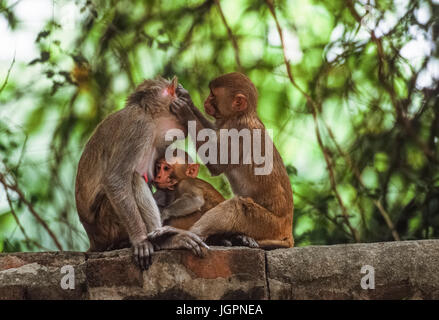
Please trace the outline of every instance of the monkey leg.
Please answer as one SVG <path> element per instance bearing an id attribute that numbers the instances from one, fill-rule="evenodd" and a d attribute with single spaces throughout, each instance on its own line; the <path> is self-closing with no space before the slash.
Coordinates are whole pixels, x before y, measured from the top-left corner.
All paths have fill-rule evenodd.
<path id="1" fill-rule="evenodd" d="M 204 240 L 208 237 L 214 234 L 241 234 L 255 239 L 260 247 L 266 247 L 264 245 L 282 247 L 293 247 L 291 224 L 292 215 L 278 216 L 275 215 L 249 198 L 240 197 L 236 196 L 219 204 L 204 214 L 194 225 L 189 231 L 194 233 Z"/>
<path id="2" fill-rule="evenodd" d="M 124 228 L 119 218 L 115 212 L 110 202 L 104 193 L 102 193 L 97 198 L 91 209 L 92 213 L 95 218 L 91 223 L 82 222 L 88 235 L 90 242 L 90 247 L 89 251 L 105 251 L 129 247 L 130 245 L 128 234 Z"/>
<path id="3" fill-rule="evenodd" d="M 130 247 L 131 245 L 128 234 L 121 221 L 108 198 L 104 192 L 100 192 L 97 196 L 90 209 L 95 218 L 92 223 L 83 222 L 84 227 L 88 235 L 90 242 L 90 251 L 105 251 Z M 148 186 L 140 175 L 135 173 L 133 177 L 132 187 L 135 200 L 143 221 L 148 232 L 150 232 L 160 227 L 161 223 L 159 210 L 155 202 L 151 191 Z"/>
<path id="4" fill-rule="evenodd" d="M 286 248 L 288 248 L 293 247 L 294 243 L 292 240 L 261 240 L 257 241 L 260 247 L 266 249 Z"/>

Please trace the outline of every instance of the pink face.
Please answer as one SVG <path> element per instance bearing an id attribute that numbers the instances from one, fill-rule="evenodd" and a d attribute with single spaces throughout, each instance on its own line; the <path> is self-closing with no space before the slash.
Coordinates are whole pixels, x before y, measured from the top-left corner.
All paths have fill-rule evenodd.
<path id="1" fill-rule="evenodd" d="M 173 166 L 169 164 L 164 160 L 166 159 L 162 159 L 158 161 L 157 160 L 155 171 L 155 176 L 153 181 L 155 186 L 160 189 L 166 189 L 173 190 L 175 185 L 177 184 L 177 179 L 172 176 L 172 174 L 174 170 Z"/>

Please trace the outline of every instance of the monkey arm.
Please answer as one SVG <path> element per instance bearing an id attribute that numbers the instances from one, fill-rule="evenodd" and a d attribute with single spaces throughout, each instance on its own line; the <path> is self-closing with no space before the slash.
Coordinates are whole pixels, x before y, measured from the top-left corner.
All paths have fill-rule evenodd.
<path id="1" fill-rule="evenodd" d="M 182 196 L 178 198 L 165 208 L 163 210 L 161 214 L 163 220 L 175 217 L 180 217 L 188 215 L 193 213 L 201 209 L 205 202 L 204 197 L 199 194 L 192 194 L 186 193 L 182 195 Z"/>
<path id="2" fill-rule="evenodd" d="M 217 129 L 215 125 L 207 119 L 199 109 L 192 103 L 191 106 L 191 110 L 193 113 L 196 119 L 193 120 L 198 120 L 203 128 L 207 128 L 215 130 Z"/>
<path id="3" fill-rule="evenodd" d="M 146 226 L 141 216 L 133 194 L 132 185 L 132 175 L 125 176 L 118 174 L 114 174 L 104 178 L 104 190 L 112 205 L 116 213 L 121 220 L 122 223 L 128 233 L 131 243 L 136 244 L 141 242 L 146 239 L 147 231 Z"/>
<path id="4" fill-rule="evenodd" d="M 143 120 L 146 124 L 146 121 L 139 117 L 145 116 L 136 109 L 131 111 L 130 118 L 122 120 L 121 127 L 133 128 L 136 125 L 140 127 L 136 130 L 126 130 L 117 132 L 117 136 L 112 138 L 119 142 L 119 148 L 114 148 L 112 153 L 108 160 L 103 177 L 103 187 L 110 201 L 128 234 L 132 244 L 136 245 L 145 240 L 148 232 L 160 226 L 160 213 L 153 199 L 152 193 L 141 178 L 141 176 L 148 167 L 148 162 L 152 161 L 146 157 L 153 153 L 153 127 L 144 126 Z M 133 123 L 132 118 L 140 118 L 137 123 Z M 155 206 L 149 205 L 142 205 L 145 203 L 153 203 Z"/>
<path id="5" fill-rule="evenodd" d="M 148 233 L 161 226 L 160 214 L 160 210 L 157 205 L 151 190 L 147 184 L 144 180 L 143 176 L 135 172 L 133 175 L 133 187 L 134 195 L 138 209 L 146 227 Z"/>
<path id="6" fill-rule="evenodd" d="M 163 208 L 167 206 L 166 192 L 162 190 L 158 189 L 153 195 L 154 199 L 155 200 L 158 207 L 160 207 L 159 208 L 161 212 Z"/>
<path id="7" fill-rule="evenodd" d="M 207 120 L 204 116 L 193 104 L 189 97 L 189 100 L 183 96 L 172 103 L 170 108 L 172 113 L 174 113 L 182 124 L 186 124 L 190 121 L 195 121 L 196 125 L 195 135 L 194 137 L 190 131 L 191 139 L 195 142 L 197 153 L 199 149 L 206 142 L 197 139 L 200 131 L 204 129 L 209 129 L 214 130 L 218 135 L 218 131 L 215 126 Z M 210 172 L 214 177 L 222 173 L 226 170 L 227 166 L 219 164 L 220 162 L 220 155 L 218 154 L 216 159 L 215 164 L 211 163 L 205 163 Z M 219 145 L 219 138 L 218 141 L 218 150 L 220 150 Z"/>
<path id="8" fill-rule="evenodd" d="M 212 176 L 217 176 L 219 175 L 225 171 L 227 167 L 225 165 L 221 165 L 220 162 L 220 155 L 219 151 L 217 155 L 216 162 L 214 163 L 204 163 Z M 200 148 L 200 147 L 204 145 L 206 143 L 202 140 L 197 139 L 198 133 L 202 130 L 206 128 L 198 117 L 197 116 L 194 120 L 196 121 L 196 135 L 195 137 L 191 137 L 196 146 L 197 154 Z M 218 137 L 218 132 L 214 125 L 212 125 L 213 127 L 208 129 L 211 129 L 215 131 L 217 136 L 217 150 L 221 150 L 220 145 L 220 141 Z M 208 120 L 204 118 L 204 116 L 198 111 L 201 115 L 202 119 Z"/>
<path id="9" fill-rule="evenodd" d="M 181 84 L 178 85 L 177 91 L 178 97 L 185 102 L 185 103 L 192 112 L 188 112 L 188 115 L 193 117 L 187 120 L 199 120 L 203 128 L 208 128 L 216 130 L 216 126 L 205 117 L 201 112 L 195 105 L 188 91 L 181 86 Z"/>

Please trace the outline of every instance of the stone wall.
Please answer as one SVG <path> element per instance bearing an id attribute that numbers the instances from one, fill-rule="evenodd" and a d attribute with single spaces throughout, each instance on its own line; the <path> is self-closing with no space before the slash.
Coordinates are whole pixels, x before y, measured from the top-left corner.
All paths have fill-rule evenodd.
<path id="1" fill-rule="evenodd" d="M 424 240 L 365 244 L 314 246 L 268 251 L 238 247 L 233 248 L 213 247 L 206 258 L 200 259 L 185 251 L 165 251 L 154 253 L 152 266 L 142 273 L 134 263 L 130 249 L 99 253 L 61 252 L 21 253 L 0 254 L 0 299 L 439 299 L 439 240 Z M 74 289 L 63 289 L 61 285 L 63 277 L 74 274 Z M 368 277 L 366 285 L 371 286 L 372 272 L 374 276 L 374 289 L 362 289 L 361 278 Z M 66 273 L 62 273 L 62 267 L 68 265 L 73 267 Z M 369 266 L 365 273 L 360 273 L 363 266 Z"/>

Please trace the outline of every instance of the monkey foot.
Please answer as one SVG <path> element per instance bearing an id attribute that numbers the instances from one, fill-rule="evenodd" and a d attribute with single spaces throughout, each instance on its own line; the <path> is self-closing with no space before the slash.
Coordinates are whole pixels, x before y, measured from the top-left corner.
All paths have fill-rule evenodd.
<path id="1" fill-rule="evenodd" d="M 252 238 L 248 236 L 244 235 L 235 235 L 230 239 L 233 245 L 236 246 L 244 246 L 252 248 L 259 248 L 259 246 L 257 242 Z"/>
<path id="2" fill-rule="evenodd" d="M 218 244 L 218 245 L 228 247 L 232 247 L 233 245 L 231 241 L 226 239 L 223 239 L 219 241 Z"/>

